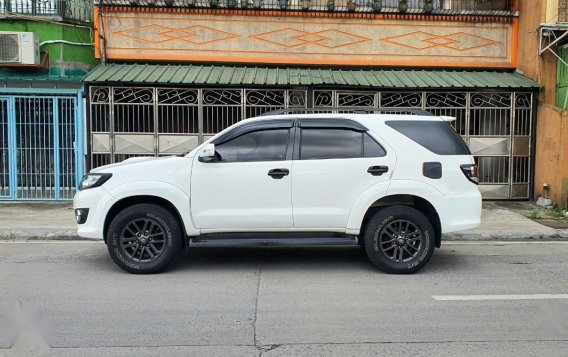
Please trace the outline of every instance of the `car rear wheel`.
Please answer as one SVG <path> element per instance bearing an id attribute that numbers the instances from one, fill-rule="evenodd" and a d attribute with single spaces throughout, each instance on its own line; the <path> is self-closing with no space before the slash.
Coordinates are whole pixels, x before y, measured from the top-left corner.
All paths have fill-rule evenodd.
<path id="1" fill-rule="evenodd" d="M 364 242 L 367 255 L 376 266 L 387 273 L 400 274 L 406 274 L 413 273 L 421 269 L 429 261 L 433 254 L 435 246 L 435 234 L 431 223 L 423 213 L 409 206 L 396 205 L 383 208 L 375 214 L 369 221 L 364 232 Z"/>
<path id="2" fill-rule="evenodd" d="M 111 257 L 116 264 L 127 272 L 140 274 L 161 272 L 173 263 L 178 255 L 182 245 L 182 232 L 179 221 L 171 212 L 158 205 L 150 204 L 137 204 L 127 208 L 119 213 L 110 224 L 107 234 L 107 246 Z"/>

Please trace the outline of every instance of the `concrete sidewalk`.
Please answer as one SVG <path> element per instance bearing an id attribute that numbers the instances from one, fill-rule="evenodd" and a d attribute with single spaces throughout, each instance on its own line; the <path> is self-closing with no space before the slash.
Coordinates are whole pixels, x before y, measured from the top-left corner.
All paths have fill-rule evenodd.
<path id="1" fill-rule="evenodd" d="M 23 203 L 1 202 L 0 207 L 0 240 L 68 240 L 81 239 L 77 235 L 73 210 L 71 203 Z M 568 240 L 568 229 L 559 229 L 551 228 L 536 222 L 519 213 L 524 213 L 536 206 L 531 203 L 505 202 L 483 202 L 482 223 L 479 228 L 467 231 L 445 234 L 443 239 L 447 240 Z"/>

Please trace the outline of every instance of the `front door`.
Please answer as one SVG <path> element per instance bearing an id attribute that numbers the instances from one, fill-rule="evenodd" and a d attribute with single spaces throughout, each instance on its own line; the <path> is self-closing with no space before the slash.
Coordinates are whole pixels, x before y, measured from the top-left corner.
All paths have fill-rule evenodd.
<path id="1" fill-rule="evenodd" d="M 292 167 L 290 143 L 293 131 L 292 121 L 271 122 L 265 125 L 257 122 L 250 126 L 240 126 L 215 140 L 217 158 L 211 162 L 203 162 L 196 156 L 193 163 L 191 179 L 191 205 L 192 217 L 198 229 L 217 231 L 243 231 L 263 229 L 293 228 L 291 196 L 291 171 Z"/>

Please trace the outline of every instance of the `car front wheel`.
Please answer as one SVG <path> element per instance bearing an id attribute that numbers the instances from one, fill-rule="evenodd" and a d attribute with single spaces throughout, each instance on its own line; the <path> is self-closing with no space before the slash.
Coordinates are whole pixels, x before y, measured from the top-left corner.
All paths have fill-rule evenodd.
<path id="1" fill-rule="evenodd" d="M 156 273 L 164 270 L 174 262 L 182 246 L 182 231 L 178 220 L 171 212 L 158 205 L 150 204 L 136 204 L 121 211 L 112 221 L 107 232 L 107 246 L 111 257 L 116 264 L 127 272 L 141 274 Z"/>
<path id="2" fill-rule="evenodd" d="M 433 254 L 435 246 L 435 234 L 431 223 L 424 214 L 412 207 L 399 205 L 382 208 L 369 221 L 364 232 L 364 242 L 367 255 L 376 266 L 387 273 L 400 274 L 406 274 L 413 273 L 419 270 L 429 261 Z"/>

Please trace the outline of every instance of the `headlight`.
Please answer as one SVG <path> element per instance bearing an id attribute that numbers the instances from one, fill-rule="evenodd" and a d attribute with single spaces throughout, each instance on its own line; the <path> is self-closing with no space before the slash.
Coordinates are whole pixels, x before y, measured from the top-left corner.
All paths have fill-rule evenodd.
<path id="1" fill-rule="evenodd" d="M 108 180 L 113 175 L 109 173 L 89 173 L 84 176 L 80 184 L 80 190 L 88 189 L 100 186 Z"/>

